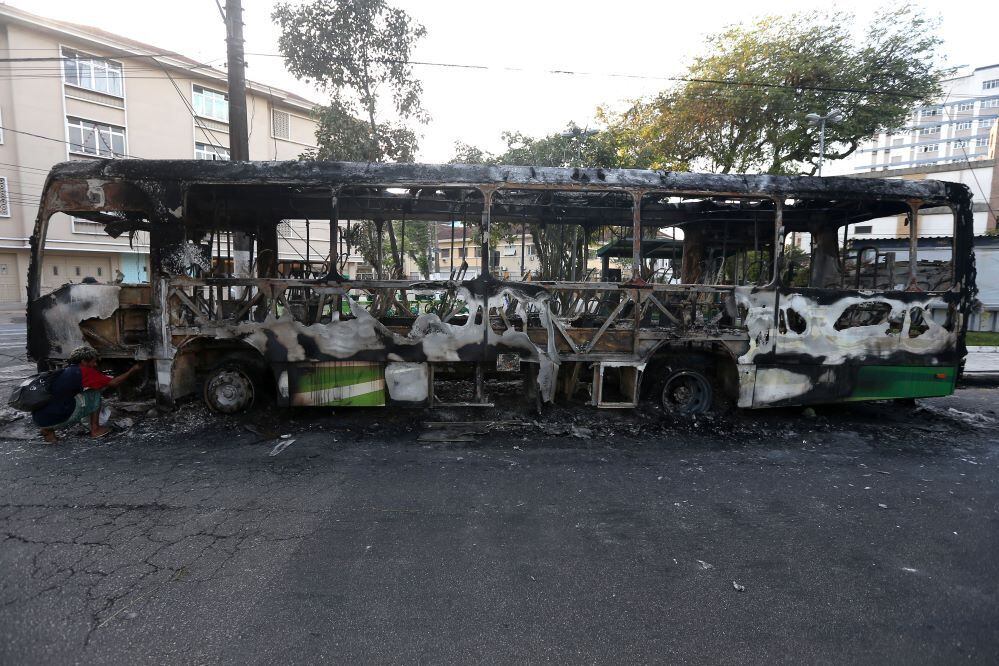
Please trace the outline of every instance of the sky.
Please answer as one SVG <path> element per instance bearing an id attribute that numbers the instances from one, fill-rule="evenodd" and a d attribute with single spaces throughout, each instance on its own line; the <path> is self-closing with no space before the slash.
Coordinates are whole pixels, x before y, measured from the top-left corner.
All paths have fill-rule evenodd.
<path id="1" fill-rule="evenodd" d="M 536 136 L 563 130 L 570 121 L 584 127 L 594 125 L 596 107 L 622 108 L 628 100 L 654 94 L 670 84 L 662 78 L 680 73 L 691 58 L 702 52 L 704 37 L 732 23 L 750 21 L 757 16 L 820 8 L 854 11 L 861 26 L 870 19 L 874 3 L 858 1 L 833 2 L 757 0 L 753 2 L 721 0 L 697 3 L 627 0 L 556 2 L 513 0 L 487 3 L 474 0 L 393 0 L 427 28 L 427 34 L 413 53 L 414 60 L 485 66 L 488 70 L 417 66 L 414 72 L 424 85 L 423 102 L 431 121 L 416 128 L 421 137 L 418 159 L 429 163 L 450 160 L 457 140 L 495 152 L 502 150 L 501 132 L 512 129 Z M 225 28 L 214 0 L 10 0 L 6 3 L 51 18 L 91 25 L 222 67 L 225 62 Z M 931 15 L 940 14 L 945 62 L 950 66 L 999 64 L 999 52 L 994 31 L 999 22 L 999 1 L 970 0 L 952 5 L 913 0 Z M 298 81 L 286 72 L 277 49 L 278 30 L 270 18 L 272 0 L 243 0 L 248 79 L 291 90 L 317 102 L 328 102 L 329 94 Z M 554 74 L 550 70 L 569 70 L 577 74 Z"/>

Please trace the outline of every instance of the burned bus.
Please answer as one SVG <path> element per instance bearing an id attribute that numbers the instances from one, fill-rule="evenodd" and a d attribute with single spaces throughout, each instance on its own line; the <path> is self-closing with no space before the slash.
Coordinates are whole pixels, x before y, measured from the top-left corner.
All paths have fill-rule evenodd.
<path id="1" fill-rule="evenodd" d="M 976 295 L 971 198 L 965 185 L 928 181 L 680 173 L 660 171 L 461 165 L 143 160 L 73 161 L 55 166 L 47 179 L 34 232 L 28 291 L 29 354 L 43 368 L 58 366 L 78 344 L 91 344 L 108 364 L 139 359 L 149 361 L 148 389 L 164 404 L 199 394 L 216 412 L 244 411 L 268 393 L 282 406 L 389 406 L 490 405 L 488 383 L 497 377 L 522 382 L 529 406 L 581 398 L 598 408 L 635 408 L 647 396 L 673 412 L 698 413 L 724 402 L 744 408 L 947 395 L 952 392 L 965 351 L 964 334 Z M 456 224 L 480 250 L 481 266 L 474 275 L 453 271 L 432 281 L 343 274 L 345 224 L 395 220 Z M 149 283 L 69 283 L 42 294 L 46 229 L 58 212 L 103 224 L 108 235 L 148 234 Z M 520 234 L 528 227 L 573 255 L 572 271 L 500 279 L 491 247 L 498 232 Z M 293 274 L 280 270 L 277 225 L 304 218 L 329 227 L 330 255 Z M 909 254 L 897 257 L 853 247 L 845 232 L 850 224 L 894 216 L 909 237 Z M 954 222 L 950 260 L 920 263 L 916 249 L 921 215 L 945 213 Z M 467 376 L 468 395 L 442 397 L 440 384 L 457 375 Z M 575 270 L 598 261 L 600 270 Z M 409 306 L 422 293 L 422 307 Z"/>

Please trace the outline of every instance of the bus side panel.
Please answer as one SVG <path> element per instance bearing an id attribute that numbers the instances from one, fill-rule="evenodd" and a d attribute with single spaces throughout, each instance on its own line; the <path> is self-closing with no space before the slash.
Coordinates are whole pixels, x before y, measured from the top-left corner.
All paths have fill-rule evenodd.
<path id="1" fill-rule="evenodd" d="M 876 366 L 866 365 L 858 368 L 855 387 L 847 400 L 854 401 L 899 398 L 914 398 L 937 397 L 949 395 L 954 391 L 957 373 L 955 367 L 923 366 Z"/>

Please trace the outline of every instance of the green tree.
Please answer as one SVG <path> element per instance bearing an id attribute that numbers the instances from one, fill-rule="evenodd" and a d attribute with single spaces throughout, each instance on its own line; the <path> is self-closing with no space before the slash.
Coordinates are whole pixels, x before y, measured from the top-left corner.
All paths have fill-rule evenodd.
<path id="1" fill-rule="evenodd" d="M 722 172 L 815 173 L 818 163 L 818 128 L 806 122 L 807 114 L 838 109 L 844 112 L 844 121 L 827 125 L 825 160 L 843 159 L 854 152 L 863 140 L 903 125 L 914 103 L 928 101 L 940 95 L 939 81 L 945 73 L 938 65 L 939 38 L 935 34 L 935 24 L 916 9 L 909 6 L 881 10 L 856 40 L 853 14 L 815 12 L 763 18 L 748 26 L 735 25 L 709 38 L 704 55 L 695 59 L 682 78 L 683 82 L 651 99 L 638 101 L 620 115 L 602 111 L 610 132 L 618 137 L 622 152 L 655 168 L 681 168 Z"/>
<path id="2" fill-rule="evenodd" d="M 317 148 L 307 150 L 302 157 L 306 159 L 356 161 L 368 161 L 371 154 L 371 132 L 369 123 L 354 116 L 347 107 L 334 100 L 330 105 L 320 107 L 313 112 L 317 122 L 316 136 Z M 400 123 L 377 123 L 375 135 L 377 142 L 377 157 L 378 161 L 414 162 L 418 139 L 412 129 Z"/>
<path id="3" fill-rule="evenodd" d="M 416 145 L 415 135 L 405 133 L 405 127 L 378 121 L 380 107 L 389 106 L 399 120 L 427 120 L 419 99 L 423 89 L 409 62 L 414 44 L 426 34 L 426 29 L 402 10 L 390 6 L 383 0 L 313 0 L 303 5 L 278 4 L 271 15 L 281 30 L 278 46 L 290 72 L 300 79 L 315 83 L 335 96 L 335 101 L 320 114 L 320 129 L 324 123 L 330 131 L 329 152 L 336 157 L 356 155 L 361 134 L 355 118 L 359 115 L 367 120 L 366 159 L 372 161 L 403 154 L 411 158 Z M 404 151 L 397 146 L 404 143 L 409 147 Z"/>

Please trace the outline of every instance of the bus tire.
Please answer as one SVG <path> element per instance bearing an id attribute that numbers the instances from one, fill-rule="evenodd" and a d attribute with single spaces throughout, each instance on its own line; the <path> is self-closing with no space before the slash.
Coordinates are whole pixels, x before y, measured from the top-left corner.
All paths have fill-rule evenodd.
<path id="1" fill-rule="evenodd" d="M 224 414 L 231 414 L 245 411 L 251 408 L 255 402 L 259 391 L 259 387 L 254 374 L 247 369 L 244 364 L 228 361 L 213 368 L 205 378 L 203 392 L 204 401 L 211 411 Z"/>
<path id="2" fill-rule="evenodd" d="M 684 368 L 671 372 L 663 382 L 660 397 L 661 405 L 666 413 L 680 415 L 696 415 L 706 413 L 710 411 L 715 401 L 714 390 L 708 377 L 698 370 L 688 368 Z"/>

